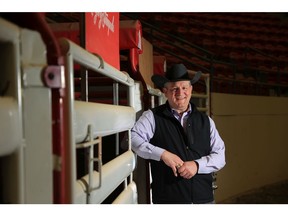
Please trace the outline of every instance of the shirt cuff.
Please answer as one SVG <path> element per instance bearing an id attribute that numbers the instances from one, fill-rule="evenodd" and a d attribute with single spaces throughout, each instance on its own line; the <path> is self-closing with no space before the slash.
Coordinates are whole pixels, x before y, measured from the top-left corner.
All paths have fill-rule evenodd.
<path id="1" fill-rule="evenodd" d="M 198 169 L 197 173 L 201 174 L 202 172 L 203 174 L 203 170 L 200 169 L 204 167 L 205 167 L 206 162 L 200 159 L 198 159 L 194 161 L 198 164 Z"/>
<path id="2" fill-rule="evenodd" d="M 151 155 L 151 159 L 158 161 L 160 161 L 161 157 L 161 156 L 165 150 L 166 149 L 158 148 L 160 147 L 156 147 L 153 149 L 153 153 Z"/>

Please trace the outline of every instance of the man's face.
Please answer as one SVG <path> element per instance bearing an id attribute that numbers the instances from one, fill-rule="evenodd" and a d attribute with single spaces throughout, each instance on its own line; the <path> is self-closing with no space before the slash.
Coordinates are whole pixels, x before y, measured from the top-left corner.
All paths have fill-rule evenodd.
<path id="1" fill-rule="evenodd" d="M 193 88 L 190 82 L 191 81 L 178 81 L 176 82 L 170 82 L 166 83 L 163 89 L 163 91 L 171 107 L 179 112 L 183 112 L 187 110 L 190 99 L 192 94 L 192 90 Z"/>

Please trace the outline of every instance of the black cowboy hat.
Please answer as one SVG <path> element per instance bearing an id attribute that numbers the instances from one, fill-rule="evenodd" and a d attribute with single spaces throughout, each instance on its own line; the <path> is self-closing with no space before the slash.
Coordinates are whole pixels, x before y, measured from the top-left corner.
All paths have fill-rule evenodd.
<path id="1" fill-rule="evenodd" d="M 151 77 L 151 79 L 155 85 L 159 88 L 163 88 L 166 82 L 174 82 L 179 81 L 188 80 L 193 84 L 197 82 L 200 79 L 202 72 L 198 72 L 194 75 L 193 79 L 190 78 L 186 67 L 182 64 L 175 64 L 171 66 L 165 74 L 165 76 L 157 75 L 156 74 Z"/>

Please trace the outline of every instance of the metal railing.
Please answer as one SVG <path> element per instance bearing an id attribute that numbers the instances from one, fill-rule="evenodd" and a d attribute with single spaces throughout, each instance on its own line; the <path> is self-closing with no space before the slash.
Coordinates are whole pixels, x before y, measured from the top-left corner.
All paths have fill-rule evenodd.
<path id="1" fill-rule="evenodd" d="M 131 141 L 130 130 L 135 122 L 134 99 L 134 80 L 130 78 L 128 74 L 120 71 L 105 62 L 102 58 L 87 51 L 69 40 L 62 38 L 59 42 L 64 59 L 65 67 L 65 94 L 68 98 L 63 101 L 65 109 L 67 132 L 66 159 L 67 173 L 71 182 L 67 182 L 68 188 L 71 192 L 70 203 L 100 203 L 108 196 L 124 181 L 125 183 L 125 188 L 122 193 L 130 193 L 129 197 L 133 197 L 133 203 L 137 202 L 137 198 L 135 201 L 136 188 L 131 186 L 133 183 L 132 173 L 135 167 L 135 157 L 131 150 Z M 129 87 L 129 91 L 128 96 L 129 106 L 125 106 L 102 104 L 80 101 L 74 102 L 74 62 L 94 72 L 110 78 Z M 117 133 L 122 131 L 128 131 L 128 150 L 102 166 L 101 154 L 102 156 L 101 137 L 104 136 Z M 76 178 L 76 147 L 81 148 L 89 148 L 89 173 L 80 179 Z M 88 130 L 87 139 L 83 140 L 80 144 L 76 137 L 75 125 L 81 121 L 85 128 L 81 127 L 80 130 Z M 98 156 L 94 157 L 93 146 L 98 144 Z M 98 171 L 94 170 L 94 161 L 98 161 Z M 104 121 L 110 122 L 111 128 L 107 129 L 108 125 Z M 127 177 L 129 177 L 129 185 L 127 185 Z M 133 188 L 132 192 L 126 188 Z M 96 119 L 100 119 L 95 124 Z M 122 122 L 125 117 L 126 121 Z M 101 131 L 102 125 L 104 129 Z M 114 121 L 118 122 L 113 124 Z"/>

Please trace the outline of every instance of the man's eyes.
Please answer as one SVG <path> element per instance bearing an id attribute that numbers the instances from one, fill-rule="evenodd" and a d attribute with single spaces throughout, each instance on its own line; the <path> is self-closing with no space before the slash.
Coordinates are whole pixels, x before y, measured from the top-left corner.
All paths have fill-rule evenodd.
<path id="1" fill-rule="evenodd" d="M 181 89 L 182 88 L 172 88 L 171 91 L 175 92 Z M 183 87 L 182 89 L 183 91 L 187 91 L 189 89 L 187 87 Z"/>

